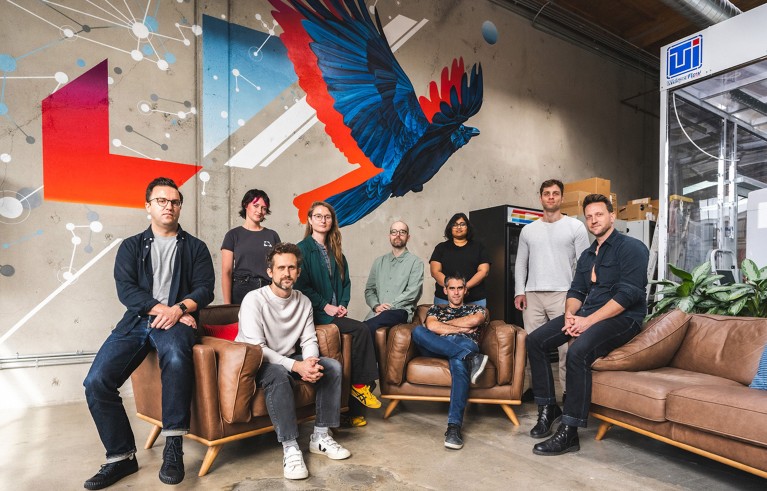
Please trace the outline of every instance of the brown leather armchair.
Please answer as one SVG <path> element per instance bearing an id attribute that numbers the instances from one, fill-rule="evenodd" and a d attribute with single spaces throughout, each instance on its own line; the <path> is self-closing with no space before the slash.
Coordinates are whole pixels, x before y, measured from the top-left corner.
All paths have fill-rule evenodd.
<path id="1" fill-rule="evenodd" d="M 384 418 L 388 418 L 401 400 L 450 401 L 451 379 L 448 360 L 421 356 L 410 336 L 414 327 L 425 322 L 425 316 L 430 305 L 420 305 L 417 309 L 412 323 L 398 325 L 389 329 L 379 328 L 375 335 L 375 342 L 379 352 L 380 388 L 382 398 L 391 400 L 384 413 Z M 490 357 L 485 370 L 476 383 L 470 386 L 469 403 L 499 404 L 513 424 L 518 426 L 519 422 L 511 406 L 521 404 L 524 380 L 524 369 L 526 361 L 526 332 L 519 327 L 499 321 L 491 321 L 484 327 L 480 342 L 480 351 Z"/>
<path id="2" fill-rule="evenodd" d="M 203 476 L 208 472 L 223 444 L 269 432 L 274 430 L 265 405 L 264 392 L 256 389 L 255 376 L 262 363 L 262 352 L 260 346 L 203 336 L 193 350 L 195 369 L 195 390 L 191 411 L 191 428 L 187 437 L 206 445 L 208 449 L 198 475 Z M 138 417 L 154 425 L 145 444 L 146 449 L 151 448 L 162 430 L 161 389 L 160 371 L 156 352 L 152 351 L 131 377 Z M 339 360 L 343 366 L 342 411 L 347 409 L 351 367 L 351 338 L 345 334 L 343 344 L 337 327 L 333 325 L 320 325 L 316 327 L 321 355 Z M 295 386 L 296 413 L 299 423 L 315 419 L 315 393 L 312 384 L 298 380 Z M 219 305 L 205 308 L 200 313 L 200 325 L 225 325 L 238 321 L 239 305 Z"/>

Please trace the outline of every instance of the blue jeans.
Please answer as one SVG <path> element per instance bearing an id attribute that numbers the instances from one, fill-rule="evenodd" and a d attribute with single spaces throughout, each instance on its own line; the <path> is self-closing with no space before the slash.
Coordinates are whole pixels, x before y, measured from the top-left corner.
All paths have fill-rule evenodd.
<path id="1" fill-rule="evenodd" d="M 459 334 L 441 336 L 419 325 L 412 332 L 412 338 L 418 347 L 421 354 L 428 357 L 446 358 L 449 362 L 451 377 L 451 385 L 450 402 L 448 416 L 448 423 L 462 425 L 463 416 L 468 398 L 470 383 L 470 375 L 468 365 L 464 358 L 468 355 L 479 351 L 478 344 L 466 336 Z"/>
<path id="2" fill-rule="evenodd" d="M 149 328 L 148 319 L 125 334 L 112 332 L 99 350 L 84 381 L 86 401 L 106 452 L 107 462 L 116 462 L 136 453 L 134 436 L 118 390 L 152 349 L 156 349 L 161 371 L 162 393 L 162 435 L 167 436 L 182 435 L 188 433 L 190 426 L 190 408 L 194 385 L 194 370 L 191 347 L 196 343 L 195 330 L 187 325 L 179 323 L 167 330 Z"/>
<path id="3" fill-rule="evenodd" d="M 389 328 L 399 324 L 407 323 L 408 313 L 405 309 L 391 309 L 389 310 L 385 310 L 371 318 L 367 319 L 364 323 L 370 331 L 372 337 L 374 338 L 376 330 L 380 327 L 385 327 Z"/>
<path id="4" fill-rule="evenodd" d="M 296 409 L 293 389 L 293 385 L 298 374 L 291 372 L 281 365 L 267 362 L 263 362 L 256 376 L 257 386 L 265 391 L 266 406 L 279 442 L 295 440 L 299 435 L 296 417 Z M 338 427 L 340 423 L 340 414 L 342 371 L 341 364 L 333 358 L 321 357 L 319 363 L 323 368 L 323 376 L 315 383 L 316 393 L 315 405 L 316 409 L 315 427 Z"/>
<path id="5" fill-rule="evenodd" d="M 640 324 L 625 316 L 614 317 L 596 323 L 583 332 L 579 337 L 573 338 L 562 331 L 564 324 L 564 316 L 559 316 L 546 323 L 527 336 L 527 350 L 531 371 L 533 392 L 536 404 L 541 405 L 556 404 L 552 371 L 548 356 L 549 351 L 573 339 L 573 343 L 569 346 L 566 361 L 566 388 L 567 396 L 563 411 L 562 423 L 571 426 L 586 427 L 591 400 L 592 384 L 591 364 L 598 358 L 606 355 L 616 348 L 621 346 L 633 338 L 640 330 Z"/>
<path id="6" fill-rule="evenodd" d="M 469 302 L 464 302 L 468 305 L 475 305 L 483 307 L 487 306 L 486 298 L 485 298 Z M 438 305 L 447 305 L 449 304 L 448 300 L 439 298 L 435 296 L 433 304 Z"/>

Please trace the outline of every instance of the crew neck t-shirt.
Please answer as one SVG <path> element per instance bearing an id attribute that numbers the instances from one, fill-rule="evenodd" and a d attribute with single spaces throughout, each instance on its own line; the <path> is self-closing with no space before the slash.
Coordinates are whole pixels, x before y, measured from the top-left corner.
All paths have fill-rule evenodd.
<path id="1" fill-rule="evenodd" d="M 266 256 L 276 244 L 280 242 L 280 236 L 274 231 L 265 227 L 259 231 L 251 231 L 239 226 L 231 230 L 225 235 L 221 248 L 232 251 L 234 255 L 234 264 L 233 275 L 248 275 L 262 278 L 268 281 Z"/>
<path id="2" fill-rule="evenodd" d="M 452 240 L 447 240 L 436 246 L 429 261 L 436 261 L 442 264 L 442 273 L 447 276 L 457 273 L 465 277 L 467 283 L 476 273 L 479 265 L 485 263 L 491 264 L 490 257 L 482 243 L 476 240 L 472 240 L 462 247 L 456 246 Z M 464 300 L 467 303 L 487 298 L 484 281 L 469 290 L 469 293 Z M 435 282 L 435 296 L 442 299 L 447 299 L 442 286 Z"/>

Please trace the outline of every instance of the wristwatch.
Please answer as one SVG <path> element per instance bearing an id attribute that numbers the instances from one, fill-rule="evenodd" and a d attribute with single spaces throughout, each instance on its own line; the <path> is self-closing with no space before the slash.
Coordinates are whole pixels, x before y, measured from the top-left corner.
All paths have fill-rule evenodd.
<path id="1" fill-rule="evenodd" d="M 186 305 L 182 302 L 180 302 L 175 305 L 178 306 L 181 310 L 183 315 L 184 314 L 186 313 L 188 309 Z"/>

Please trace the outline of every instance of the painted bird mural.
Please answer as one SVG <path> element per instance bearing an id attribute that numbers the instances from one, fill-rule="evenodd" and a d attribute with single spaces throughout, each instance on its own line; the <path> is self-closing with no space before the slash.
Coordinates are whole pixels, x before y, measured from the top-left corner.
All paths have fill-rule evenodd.
<path id="1" fill-rule="evenodd" d="M 480 131 L 463 124 L 481 109 L 483 90 L 481 65 L 475 64 L 467 74 L 462 59 L 453 60 L 451 68 L 442 69 L 440 88 L 435 81 L 429 84 L 429 97 L 417 98 L 411 82 L 396 59 L 387 41 L 377 11 L 372 18 L 363 0 L 269 0 L 275 9 L 273 16 L 283 29 L 280 39 L 285 45 L 309 104 L 315 109 L 333 143 L 346 157 L 349 162 L 359 167 L 334 181 L 296 197 L 294 202 L 302 222 L 306 220 L 308 207 L 315 201 L 325 200 L 335 207 L 339 226 L 353 224 L 374 210 L 390 197 L 400 197 L 411 191 L 419 193 L 452 155 Z"/>

